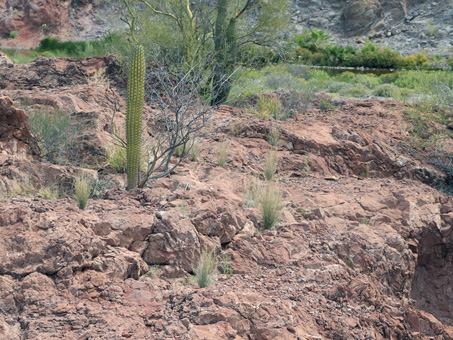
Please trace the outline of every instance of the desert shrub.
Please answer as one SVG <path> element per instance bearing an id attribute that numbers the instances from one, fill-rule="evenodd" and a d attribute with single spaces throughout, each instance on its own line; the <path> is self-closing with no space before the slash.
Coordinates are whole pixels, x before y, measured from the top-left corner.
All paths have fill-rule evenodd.
<path id="1" fill-rule="evenodd" d="M 380 84 L 380 80 L 376 75 L 372 74 L 358 74 L 353 80 L 354 84 L 366 86 L 368 89 L 372 89 L 379 85 Z"/>
<path id="2" fill-rule="evenodd" d="M 414 54 L 404 57 L 402 61 L 402 66 L 407 67 L 426 67 L 430 65 L 430 61 L 428 57 L 425 54 L 421 53 L 416 53 L 418 54 Z"/>
<path id="3" fill-rule="evenodd" d="M 90 196 L 91 189 L 90 180 L 86 174 L 82 173 L 78 174 L 80 175 L 77 175 L 74 181 L 74 194 L 79 208 L 83 210 L 86 208 L 87 203 Z"/>
<path id="4" fill-rule="evenodd" d="M 426 72 L 414 71 L 410 71 L 406 72 L 400 72 L 398 77 L 393 84 L 399 87 L 402 88 L 414 89 L 420 86 L 426 79 Z"/>
<path id="5" fill-rule="evenodd" d="M 292 75 L 292 76 L 297 78 L 301 78 L 305 80 L 309 80 L 311 78 L 312 74 L 312 70 L 308 67 L 303 65 L 293 64 L 289 64 L 287 67 L 287 72 Z"/>
<path id="6" fill-rule="evenodd" d="M 392 73 L 382 74 L 379 78 L 381 83 L 384 84 L 389 84 L 393 83 L 397 80 L 399 76 L 399 72 L 396 72 Z"/>
<path id="7" fill-rule="evenodd" d="M 299 89 L 303 88 L 304 80 L 298 79 L 287 73 L 282 74 L 270 74 L 264 79 L 264 83 L 267 88 L 271 90 L 276 90 L 280 88 L 285 89 Z"/>
<path id="8" fill-rule="evenodd" d="M 30 112 L 29 119 L 30 130 L 37 140 L 42 152 L 42 155 L 46 160 L 60 164 L 73 161 L 74 159 L 74 142 L 77 137 L 81 127 L 70 114 L 57 110 L 54 111 L 45 109 L 41 109 Z"/>
<path id="9" fill-rule="evenodd" d="M 314 80 L 325 81 L 330 79 L 330 76 L 326 71 L 322 70 L 314 70 L 312 73 L 311 79 Z"/>
<path id="10" fill-rule="evenodd" d="M 433 37 L 437 37 L 439 34 L 439 26 L 437 25 L 433 25 L 433 23 L 432 19 L 429 19 L 425 25 L 425 34 L 428 36 Z"/>
<path id="11" fill-rule="evenodd" d="M 272 183 L 268 183 L 262 191 L 260 197 L 260 204 L 263 222 L 263 226 L 265 229 L 269 229 L 273 228 L 278 221 L 280 217 L 281 211 L 283 207 L 281 191 Z"/>
<path id="12" fill-rule="evenodd" d="M 202 288 L 207 287 L 213 283 L 216 266 L 216 258 L 215 249 L 209 250 L 206 248 L 204 248 L 201 253 L 200 257 L 197 262 L 194 266 L 193 270 L 195 275 L 195 280 L 198 286 L 198 287 Z"/>
<path id="13" fill-rule="evenodd" d="M 398 98 L 401 96 L 401 92 L 399 88 L 397 86 L 390 84 L 383 84 L 378 86 L 373 90 L 372 94 L 375 96 L 390 98 Z"/>
<path id="14" fill-rule="evenodd" d="M 359 98 L 366 97 L 369 93 L 370 90 L 365 87 L 361 85 L 354 85 L 356 86 L 349 87 L 345 87 L 340 90 L 339 93 L 341 96 Z"/>
<path id="15" fill-rule="evenodd" d="M 335 107 L 330 97 L 321 97 L 319 103 L 319 109 L 323 112 L 325 112 L 330 111 L 335 109 Z"/>
<path id="16" fill-rule="evenodd" d="M 352 82 L 353 80 L 356 76 L 357 75 L 352 72 L 348 71 L 344 71 L 346 72 L 342 72 L 337 78 L 339 81 L 344 82 Z"/>
<path id="17" fill-rule="evenodd" d="M 354 87 L 352 84 L 343 82 L 335 81 L 329 81 L 327 84 L 326 91 L 330 93 L 339 93 L 341 90 Z"/>
<path id="18" fill-rule="evenodd" d="M 273 179 L 277 169 L 278 160 L 277 151 L 275 150 L 270 150 L 270 151 L 267 156 L 265 164 L 265 170 L 264 168 L 265 176 L 266 180 L 271 181 Z"/>

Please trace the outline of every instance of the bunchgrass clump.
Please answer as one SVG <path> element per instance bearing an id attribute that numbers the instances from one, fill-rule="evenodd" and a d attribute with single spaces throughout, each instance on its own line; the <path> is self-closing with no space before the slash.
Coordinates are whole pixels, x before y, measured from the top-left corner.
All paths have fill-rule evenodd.
<path id="1" fill-rule="evenodd" d="M 279 143 L 281 134 L 278 124 L 274 123 L 268 133 L 268 141 L 272 146 L 277 147 Z"/>
<path id="2" fill-rule="evenodd" d="M 261 183 L 256 180 L 255 180 L 248 184 L 244 191 L 244 206 L 247 208 L 256 208 L 259 206 L 261 197 L 262 187 Z"/>
<path id="3" fill-rule="evenodd" d="M 224 141 L 218 145 L 217 152 L 217 164 L 222 167 L 224 167 L 226 164 L 229 152 L 229 146 L 227 142 L 228 141 Z"/>
<path id="4" fill-rule="evenodd" d="M 55 200 L 60 196 L 60 192 L 58 188 L 59 187 L 42 187 L 38 190 L 37 195 L 44 199 L 49 200 Z"/>
<path id="5" fill-rule="evenodd" d="M 195 277 L 195 281 L 200 288 L 208 287 L 213 283 L 216 267 L 216 256 L 215 249 L 208 250 L 207 248 L 203 248 L 199 258 L 193 269 Z"/>
<path id="6" fill-rule="evenodd" d="M 194 140 L 192 146 L 190 150 L 190 157 L 191 161 L 196 162 L 200 159 L 200 155 L 201 151 L 200 143 L 196 140 Z"/>
<path id="7" fill-rule="evenodd" d="M 274 227 L 278 221 L 280 217 L 283 206 L 282 199 L 282 194 L 280 190 L 272 183 L 268 183 L 261 193 L 261 199 L 260 199 L 263 224 L 264 229 L 270 229 Z"/>
<path id="8" fill-rule="evenodd" d="M 230 261 L 228 257 L 228 255 L 224 254 L 221 255 L 222 262 L 220 263 L 220 267 L 222 270 L 222 272 L 230 277 L 234 274 L 234 271 L 230 263 Z"/>
<path id="9" fill-rule="evenodd" d="M 86 208 L 88 200 L 90 196 L 91 191 L 91 187 L 90 180 L 87 175 L 83 173 L 79 173 L 76 177 L 74 181 L 74 192 L 77 203 L 79 208 L 83 210 Z"/>
<path id="10" fill-rule="evenodd" d="M 272 118 L 277 119 L 281 116 L 282 110 L 282 104 L 279 99 L 272 96 L 264 95 L 259 95 L 254 109 L 251 111 L 263 119 L 267 119 Z"/>
<path id="11" fill-rule="evenodd" d="M 124 173 L 126 172 L 127 160 L 127 154 L 125 146 L 116 143 L 112 143 L 106 150 L 107 153 L 107 157 L 108 165 L 112 168 L 118 173 Z"/>
<path id="12" fill-rule="evenodd" d="M 273 148 L 268 154 L 268 155 L 266 159 L 265 167 L 264 171 L 266 180 L 271 181 L 272 181 L 276 172 L 277 168 L 278 160 L 277 151 Z"/>

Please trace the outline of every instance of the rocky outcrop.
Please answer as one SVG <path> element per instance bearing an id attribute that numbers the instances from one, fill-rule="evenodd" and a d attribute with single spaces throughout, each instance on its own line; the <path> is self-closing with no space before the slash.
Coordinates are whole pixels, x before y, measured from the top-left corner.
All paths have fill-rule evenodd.
<path id="1" fill-rule="evenodd" d="M 254 183 L 265 185 L 263 170 L 268 152 L 273 148 L 267 140 L 273 124 L 236 108 L 222 106 L 215 117 L 218 130 L 200 137 L 198 161 L 184 161 L 171 175 L 150 183 L 148 188 L 124 191 L 123 175 L 110 172 L 107 166 L 98 171 L 48 163 L 39 159 L 31 160 L 14 151 L 0 156 L 0 333 L 3 339 L 146 339 L 222 340 L 325 339 L 357 340 L 368 339 L 453 339 L 451 262 L 453 199 L 420 182 L 420 174 L 432 173 L 443 179 L 442 171 L 428 164 L 429 154 L 411 146 L 405 131 L 403 105 L 390 101 L 338 99 L 336 109 L 319 111 L 319 94 L 312 108 L 295 114 L 293 118 L 279 122 L 278 164 L 275 185 L 282 191 L 282 214 L 276 229 L 264 230 L 260 211 L 247 190 Z M 53 71 L 58 82 L 48 78 L 49 86 L 25 75 L 16 74 L 17 79 L 37 87 L 24 90 L 13 87 L 1 91 L 28 107 L 64 108 L 76 112 L 92 112 L 84 117 L 88 144 L 96 143 L 97 149 L 103 151 L 102 136 L 116 93 L 98 84 L 76 84 L 71 87 L 56 70 L 43 71 L 48 77 Z M 72 197 L 72 177 L 80 171 L 110 179 L 116 188 L 108 189 L 101 198 L 90 199 L 85 210 L 78 209 Z M 218 265 L 213 286 L 198 289 L 191 278 L 202 249 L 214 249 Z M 32 193 L 13 191 L 13 184 L 25 183 L 27 179 L 35 185 L 64 187 L 61 197 L 51 200 Z M 2 136 L 7 141 L 25 137 L 26 115 L 22 111 L 20 124 Z M 226 139 L 230 152 L 224 168 L 217 165 L 217 145 Z M 453 152 L 453 141 L 445 139 L 444 151 Z M 12 112 L 17 113 L 10 99 L 1 99 Z M 84 75 L 93 65 L 85 60 L 86 69 L 80 66 L 79 72 Z M 151 126 L 155 116 L 148 110 L 146 126 Z M 117 111 L 118 123 L 124 122 L 124 115 Z M 76 69 L 72 78 L 82 80 Z M 66 62 L 61 70 L 73 70 Z M 115 108 L 125 112 L 123 103 Z"/>
<path id="2" fill-rule="evenodd" d="M 14 107 L 12 100 L 8 97 L 0 97 L 0 155 L 13 155 L 17 157 L 28 158 L 32 159 L 35 156 L 39 156 L 39 148 L 36 142 L 33 138 L 30 132 L 28 122 L 28 118 L 24 111 Z"/>
<path id="3" fill-rule="evenodd" d="M 453 4 L 448 1 L 402 0 L 366 0 L 330 1 L 308 0 L 308 1 L 292 1 L 293 13 L 292 19 L 298 33 L 304 28 L 314 27 L 326 31 L 334 36 L 333 40 L 343 45 L 355 45 L 357 36 L 363 39 L 369 39 L 385 47 L 387 46 L 399 51 L 404 54 L 417 53 L 422 49 L 429 49 L 429 53 L 440 54 L 447 56 L 451 56 L 450 50 L 453 46 L 450 38 L 453 31 L 451 20 L 453 13 Z"/>
<path id="4" fill-rule="evenodd" d="M 8 56 L 1 51 L 0 52 L 0 66 L 11 66 L 13 65 L 12 61 L 8 58 Z"/>
<path id="5" fill-rule="evenodd" d="M 348 0 L 344 6 L 342 15 L 342 19 L 345 32 L 348 36 L 353 36 L 369 32 L 376 25 L 383 20 L 384 14 L 380 2 L 377 0 Z M 385 26 L 381 28 L 385 28 Z"/>
<path id="6" fill-rule="evenodd" d="M 103 3 L 98 0 L 7 0 L 0 2 L 0 41 L 4 47 L 17 48 L 25 49 L 39 45 L 39 41 L 49 34 L 63 40 L 92 40 L 96 38 L 100 38 L 100 34 L 105 33 L 107 29 L 102 27 L 103 21 L 96 16 L 98 7 Z M 10 32 L 16 32 L 13 37 Z"/>

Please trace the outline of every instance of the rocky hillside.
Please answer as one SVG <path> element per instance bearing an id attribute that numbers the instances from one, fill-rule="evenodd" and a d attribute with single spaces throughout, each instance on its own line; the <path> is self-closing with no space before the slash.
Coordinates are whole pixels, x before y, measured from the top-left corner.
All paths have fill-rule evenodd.
<path id="1" fill-rule="evenodd" d="M 336 42 L 343 44 L 355 45 L 358 36 L 361 40 L 370 39 L 384 46 L 388 46 L 405 54 L 413 53 L 425 50 L 430 53 L 451 56 L 453 52 L 452 38 L 453 32 L 453 0 L 430 1 L 426 0 L 292 0 L 292 30 L 296 33 L 312 26 L 333 34 Z M 100 38 L 107 32 L 112 22 L 110 18 L 117 22 L 120 14 L 111 12 L 107 2 L 100 0 L 5 0 L 0 3 L 0 43 L 2 47 L 25 48 L 36 46 L 45 35 L 52 35 L 64 40 L 91 40 Z M 11 32 L 17 32 L 12 40 Z"/>
<path id="2" fill-rule="evenodd" d="M 113 113 L 118 127 L 124 124 L 125 105 L 115 86 L 115 61 L 106 56 L 89 59 L 37 59 L 32 64 L 0 67 L 0 135 L 0 316 L 0 336 L 6 340 L 89 339 L 161 339 L 264 340 L 287 339 L 320 340 L 405 339 L 453 339 L 452 250 L 453 200 L 425 184 L 445 181 L 445 174 L 428 163 L 430 152 L 412 148 L 401 104 L 391 101 L 335 99 L 336 109 L 321 111 L 318 106 L 323 95 L 317 95 L 310 108 L 279 124 L 278 163 L 275 182 L 283 194 L 283 212 L 276 229 L 263 230 L 260 210 L 254 207 L 246 190 L 255 182 L 264 183 L 264 167 L 273 123 L 229 106 L 221 107 L 213 119 L 220 129 L 201 139 L 198 161 L 185 161 L 171 176 L 152 182 L 146 189 L 124 191 L 124 176 L 99 165 L 106 153 Z M 29 129 L 29 113 L 47 107 L 65 111 L 84 124 L 77 142 L 80 158 L 88 165 L 84 169 L 48 163 L 39 156 L 39 148 Z M 101 198 L 89 200 L 87 210 L 78 209 L 71 194 L 73 178 L 79 170 L 102 179 L 109 178 L 112 185 Z M 203 247 L 215 249 L 219 266 L 214 285 L 200 289 L 189 280 Z M 217 148 L 226 141 L 229 151 L 225 167 L 217 166 Z M 105 70 L 111 82 L 111 89 L 103 82 L 86 84 L 98 70 Z M 63 196 L 46 200 L 39 189 L 58 186 Z M 154 108 L 145 107 L 146 126 L 153 126 Z M 452 140 L 445 140 L 445 151 L 453 151 Z"/>
<path id="3" fill-rule="evenodd" d="M 296 25 L 296 31 L 312 26 L 334 34 L 336 41 L 345 44 L 354 45 L 357 37 L 364 39 L 370 39 L 384 46 L 388 46 L 405 54 L 414 53 L 423 50 L 433 53 L 448 56 L 453 55 L 453 44 L 452 40 L 453 32 L 453 0 L 428 1 L 422 0 L 293 0 L 293 6 L 294 12 L 293 21 Z"/>

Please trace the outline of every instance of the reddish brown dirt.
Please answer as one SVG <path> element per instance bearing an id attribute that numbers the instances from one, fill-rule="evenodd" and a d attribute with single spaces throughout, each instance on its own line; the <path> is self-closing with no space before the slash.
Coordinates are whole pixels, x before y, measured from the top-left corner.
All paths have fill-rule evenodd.
<path id="1" fill-rule="evenodd" d="M 444 174 L 427 162 L 430 153 L 414 149 L 407 132 L 402 105 L 395 102 L 349 100 L 333 111 L 323 112 L 316 108 L 298 114 L 292 119 L 279 123 L 281 134 L 278 150 L 277 186 L 283 191 L 284 207 L 277 229 L 263 231 L 259 209 L 250 207 L 244 191 L 251 182 L 263 180 L 264 161 L 271 146 L 267 140 L 273 124 L 233 107 L 221 107 L 214 119 L 221 128 L 200 140 L 201 152 L 198 162 L 185 161 L 172 175 L 152 183 L 146 188 L 128 192 L 124 190 L 124 176 L 114 175 L 115 186 L 101 199 L 91 199 L 85 211 L 78 210 L 71 195 L 54 200 L 22 196 L 1 198 L 0 215 L 0 334 L 4 340 L 78 339 L 286 339 L 358 339 L 453 339 L 451 263 L 453 207 L 451 198 L 422 183 L 442 180 Z M 81 149 L 88 164 L 94 165 L 94 159 L 103 160 L 108 139 L 105 129 L 116 109 L 116 124 L 124 124 L 124 103 L 115 90 L 84 83 L 84 77 L 95 69 L 108 67 L 110 61 L 88 60 L 40 60 L 28 65 L 5 68 L 13 82 L 1 83 L 1 103 L 12 99 L 20 117 L 36 107 L 49 106 L 66 110 L 76 117 L 88 119 Z M 19 152 L 0 152 L 0 192 L 11 191 L 26 180 L 37 187 L 59 184 L 69 192 L 77 167 L 52 164 L 32 157 L 32 150 L 25 147 Z M 215 247 L 220 265 L 224 255 L 234 271 L 231 276 L 223 274 L 220 266 L 213 286 L 200 289 L 189 281 L 194 261 L 204 246 Z M 225 167 L 217 167 L 217 147 L 224 139 L 229 143 L 229 156 Z M 12 120 L 1 105 L 0 121 L 12 126 Z M 0 129 L 0 141 L 14 141 L 16 136 Z M 44 82 L 32 71 L 38 67 L 48 80 Z M 29 139 L 24 121 L 19 131 Z M 104 169 L 96 174 L 101 177 L 109 169 Z"/>
<path id="2" fill-rule="evenodd" d="M 0 3 L 0 45 L 4 48 L 10 48 L 27 49 L 38 46 L 41 39 L 47 36 L 53 36 L 58 38 L 63 41 L 71 40 L 74 41 L 93 40 L 101 38 L 107 31 L 110 23 L 106 20 L 110 12 L 103 1 L 95 0 L 2 0 Z M 16 32 L 13 38 L 10 32 Z"/>

